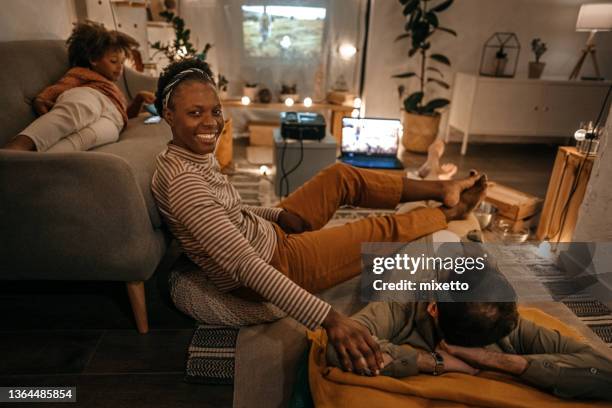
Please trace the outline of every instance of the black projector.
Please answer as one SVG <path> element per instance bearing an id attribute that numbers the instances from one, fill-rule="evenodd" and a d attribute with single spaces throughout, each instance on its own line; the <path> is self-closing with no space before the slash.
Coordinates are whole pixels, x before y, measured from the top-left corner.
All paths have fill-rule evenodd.
<path id="1" fill-rule="evenodd" d="M 308 112 L 282 112 L 280 116 L 281 118 L 281 131 L 280 131 L 282 138 L 287 139 L 316 140 L 322 140 L 325 136 L 325 119 L 321 114 Z"/>

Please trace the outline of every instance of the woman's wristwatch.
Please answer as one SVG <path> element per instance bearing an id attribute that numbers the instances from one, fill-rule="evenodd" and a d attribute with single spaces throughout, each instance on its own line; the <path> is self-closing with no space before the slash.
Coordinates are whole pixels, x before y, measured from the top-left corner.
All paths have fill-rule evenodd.
<path id="1" fill-rule="evenodd" d="M 435 364 L 433 370 L 432 375 L 436 376 L 442 374 L 444 371 L 444 360 L 441 354 L 437 352 L 433 351 L 435 352 L 431 352 L 431 354 L 434 359 Z"/>

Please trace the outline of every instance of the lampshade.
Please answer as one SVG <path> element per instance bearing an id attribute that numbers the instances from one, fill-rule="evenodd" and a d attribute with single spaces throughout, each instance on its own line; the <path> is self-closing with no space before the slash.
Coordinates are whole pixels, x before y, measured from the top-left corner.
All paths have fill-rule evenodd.
<path id="1" fill-rule="evenodd" d="M 580 7 L 580 9 L 576 25 L 576 31 L 608 31 L 612 30 L 612 3 L 605 3 L 603 4 L 585 4 Z"/>

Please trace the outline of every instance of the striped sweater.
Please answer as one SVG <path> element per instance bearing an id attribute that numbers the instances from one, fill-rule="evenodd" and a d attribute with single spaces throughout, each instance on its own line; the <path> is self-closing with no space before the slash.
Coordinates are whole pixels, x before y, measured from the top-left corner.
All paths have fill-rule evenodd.
<path id="1" fill-rule="evenodd" d="M 269 264 L 276 248 L 276 234 L 272 224 L 283 210 L 279 208 L 266 208 L 243 205 L 237 191 L 219 170 L 219 166 L 213 154 L 199 155 L 170 143 L 166 151 L 157 157 L 157 168 L 152 181 L 152 190 L 159 209 L 167 224 L 187 255 L 211 280 L 223 293 L 242 286 L 251 288 L 310 329 L 314 329 L 321 324 L 330 309 L 330 305 L 306 291 Z"/>

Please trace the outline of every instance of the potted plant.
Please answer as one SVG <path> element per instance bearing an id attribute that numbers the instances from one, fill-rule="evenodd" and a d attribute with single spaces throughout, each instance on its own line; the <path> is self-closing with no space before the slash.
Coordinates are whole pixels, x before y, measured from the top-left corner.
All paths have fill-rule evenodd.
<path id="1" fill-rule="evenodd" d="M 247 96 L 252 101 L 256 101 L 257 97 L 258 89 L 258 83 L 254 82 L 253 83 L 247 82 L 245 82 L 245 84 L 243 88 L 243 96 Z"/>
<path id="2" fill-rule="evenodd" d="M 425 93 L 431 85 L 446 89 L 450 89 L 449 85 L 445 82 L 443 73 L 437 65 L 451 66 L 450 60 L 444 55 L 437 53 L 430 53 L 431 39 L 439 32 L 457 35 L 454 30 L 440 26 L 437 14 L 449 8 L 454 0 L 445 0 L 435 3 L 430 0 L 399 0 L 403 8 L 403 14 L 407 20 L 404 27 L 405 32 L 397 37 L 396 41 L 403 39 L 410 40 L 411 46 L 407 56 L 412 57 L 418 54 L 419 58 L 418 72 L 410 71 L 392 77 L 405 79 L 415 77 L 418 81 L 419 87 L 417 91 L 410 94 L 404 98 L 404 86 L 397 87 L 403 100 L 403 131 L 402 143 L 407 150 L 418 152 L 427 152 L 427 149 L 437 136 L 441 115 L 439 111 L 451 102 L 444 98 L 431 99 L 426 102 Z"/>
<path id="3" fill-rule="evenodd" d="M 217 86 L 219 92 L 219 96 L 222 100 L 224 99 L 228 99 L 228 86 L 229 82 L 225 76 L 219 73 L 218 75 Z"/>
<path id="4" fill-rule="evenodd" d="M 538 79 L 540 78 L 545 67 L 545 63 L 540 61 L 540 59 L 547 50 L 547 45 L 538 38 L 532 39 L 531 46 L 532 50 L 535 56 L 535 62 L 529 62 L 528 77 L 532 79 Z"/>
<path id="5" fill-rule="evenodd" d="M 162 44 L 160 41 L 150 44 L 151 48 L 157 50 L 153 56 L 160 52 L 163 53 L 170 62 L 177 61 L 186 58 L 197 58 L 205 62 L 208 51 L 213 47 L 208 42 L 200 53 L 193 45 L 190 40 L 190 30 L 185 28 L 185 23 L 183 19 L 169 11 L 164 11 L 158 14 L 164 18 L 166 22 L 171 23 L 175 33 L 175 40 L 170 43 Z"/>
<path id="6" fill-rule="evenodd" d="M 291 84 L 291 85 L 283 83 L 281 85 L 280 98 L 280 102 L 284 103 L 287 98 L 292 98 L 294 102 L 297 102 L 299 96 L 297 93 L 297 84 Z"/>

